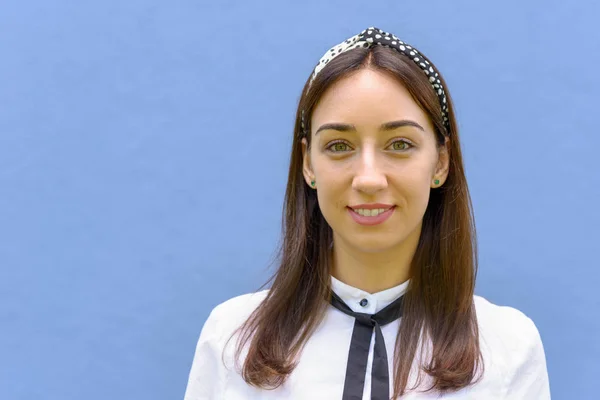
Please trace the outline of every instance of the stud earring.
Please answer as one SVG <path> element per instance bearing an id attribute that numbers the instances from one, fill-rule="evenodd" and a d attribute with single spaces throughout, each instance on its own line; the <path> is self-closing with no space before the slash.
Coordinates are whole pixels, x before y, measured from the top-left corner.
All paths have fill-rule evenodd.
<path id="1" fill-rule="evenodd" d="M 311 186 L 314 187 L 316 182 L 317 181 L 313 180 L 311 182 Z"/>
<path id="2" fill-rule="evenodd" d="M 440 181 L 437 179 L 436 180 L 435 178 L 434 183 L 436 186 L 438 185 Z"/>

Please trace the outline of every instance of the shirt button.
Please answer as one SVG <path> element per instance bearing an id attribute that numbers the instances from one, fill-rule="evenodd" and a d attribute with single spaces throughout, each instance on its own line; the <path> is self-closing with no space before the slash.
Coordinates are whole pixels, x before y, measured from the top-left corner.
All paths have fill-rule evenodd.
<path id="1" fill-rule="evenodd" d="M 360 302 L 359 304 L 363 307 L 366 307 L 368 304 L 368 300 L 365 298 L 363 298 Z"/>

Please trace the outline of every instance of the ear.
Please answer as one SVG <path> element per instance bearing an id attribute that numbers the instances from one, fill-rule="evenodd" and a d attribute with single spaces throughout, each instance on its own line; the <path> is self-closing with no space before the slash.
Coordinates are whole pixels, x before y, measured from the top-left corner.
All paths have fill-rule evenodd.
<path id="1" fill-rule="evenodd" d="M 315 176 L 312 167 L 310 157 L 310 152 L 308 148 L 308 142 L 306 138 L 302 138 L 301 143 L 302 147 L 303 169 L 303 174 L 306 182 L 309 187 L 311 187 L 311 181 L 315 180 Z"/>
<path id="2" fill-rule="evenodd" d="M 432 187 L 438 187 L 442 186 L 445 182 L 447 178 L 449 170 L 450 156 L 450 138 L 445 137 L 445 141 L 444 145 L 439 148 L 438 153 L 438 159 L 432 181 Z M 439 184 L 435 185 L 433 182 L 435 179 L 439 180 Z"/>

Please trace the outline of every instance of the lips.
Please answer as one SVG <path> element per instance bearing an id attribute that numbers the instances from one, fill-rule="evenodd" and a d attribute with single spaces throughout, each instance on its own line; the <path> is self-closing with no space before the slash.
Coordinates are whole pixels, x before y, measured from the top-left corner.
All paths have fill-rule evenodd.
<path id="1" fill-rule="evenodd" d="M 370 216 L 362 215 L 357 212 L 350 207 L 348 207 L 348 211 L 352 219 L 357 223 L 361 225 L 369 226 L 381 224 L 391 217 L 395 210 L 395 206 L 391 206 L 383 205 L 389 207 L 382 212 L 375 216 Z M 384 208 L 383 206 L 379 208 Z"/>

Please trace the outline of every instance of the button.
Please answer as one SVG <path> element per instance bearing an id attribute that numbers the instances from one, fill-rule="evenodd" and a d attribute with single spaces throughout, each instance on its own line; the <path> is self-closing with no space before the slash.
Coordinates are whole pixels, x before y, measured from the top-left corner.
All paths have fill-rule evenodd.
<path id="1" fill-rule="evenodd" d="M 365 298 L 363 298 L 360 302 L 359 304 L 363 307 L 366 307 L 368 304 L 368 300 Z"/>

